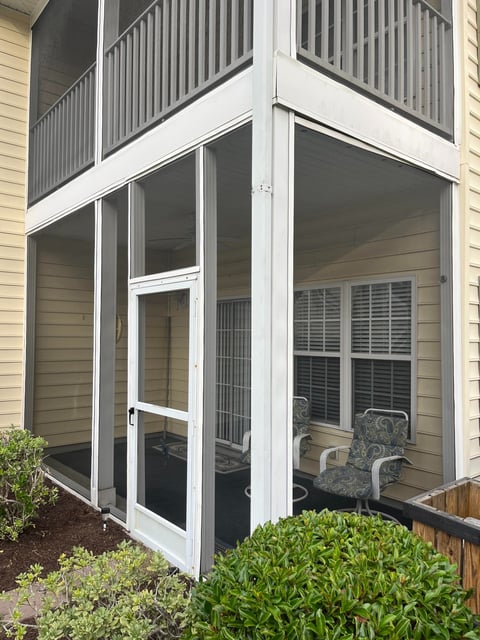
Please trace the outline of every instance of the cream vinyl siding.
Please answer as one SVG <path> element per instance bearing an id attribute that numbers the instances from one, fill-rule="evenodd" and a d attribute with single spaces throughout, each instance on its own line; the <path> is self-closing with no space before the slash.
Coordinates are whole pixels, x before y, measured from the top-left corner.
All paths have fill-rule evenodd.
<path id="1" fill-rule="evenodd" d="M 403 500 L 442 483 L 440 369 L 439 215 L 437 210 L 421 208 L 420 197 L 417 209 L 407 211 L 388 209 L 349 212 L 332 216 L 319 216 L 316 223 L 310 223 L 310 234 L 300 228 L 296 230 L 295 286 L 299 288 L 338 281 L 372 280 L 415 276 L 417 307 L 414 311 L 416 338 L 417 373 L 416 384 L 416 424 L 412 426 L 416 441 L 408 446 L 407 455 L 414 464 L 404 472 L 402 482 L 384 493 L 390 497 Z M 313 445 L 303 461 L 302 469 L 315 475 L 318 470 L 318 460 L 321 450 L 328 446 L 350 444 L 350 432 L 315 424 L 312 428 Z"/>
<path id="2" fill-rule="evenodd" d="M 93 248 L 90 243 L 40 237 L 37 250 L 37 281 L 36 304 L 34 433 L 47 439 L 48 446 L 56 446 L 91 442 L 92 414 L 93 338 L 93 312 L 94 298 L 93 275 Z"/>
<path id="3" fill-rule="evenodd" d="M 480 319 L 479 315 L 480 293 L 479 289 L 480 267 L 480 92 L 478 70 L 477 9 L 478 3 L 473 0 L 464 0 L 462 7 L 464 11 L 463 22 L 463 45 L 464 81 L 463 125 L 461 153 L 461 185 L 460 190 L 463 240 L 464 294 L 464 318 L 463 347 L 465 355 L 463 359 L 465 385 L 464 386 L 464 449 L 463 453 L 465 476 L 480 476 L 480 338 L 479 333 Z"/>
<path id="4" fill-rule="evenodd" d="M 394 203 L 388 208 L 371 208 L 366 211 L 359 210 L 331 215 L 320 213 L 317 218 L 295 226 L 295 288 L 302 288 L 348 280 L 383 279 L 415 276 L 417 307 L 415 311 L 417 344 L 416 411 L 415 442 L 408 445 L 407 454 L 414 464 L 405 471 L 402 482 L 384 494 L 396 499 L 405 499 L 442 483 L 442 441 L 440 373 L 439 213 L 432 205 L 432 198 L 419 199 L 417 207 L 409 210 L 394 209 Z M 237 248 L 219 256 L 218 277 L 220 298 L 249 296 L 250 278 L 250 253 Z M 349 431 L 312 424 L 313 445 L 302 461 L 301 470 L 311 474 L 318 473 L 318 461 L 321 451 L 328 446 L 348 444 L 351 438 Z"/>
<path id="5" fill-rule="evenodd" d="M 0 7 L 0 429 L 21 423 L 24 290 L 24 228 L 27 132 L 28 86 L 28 76 L 30 48 L 30 35 L 28 17 Z"/>

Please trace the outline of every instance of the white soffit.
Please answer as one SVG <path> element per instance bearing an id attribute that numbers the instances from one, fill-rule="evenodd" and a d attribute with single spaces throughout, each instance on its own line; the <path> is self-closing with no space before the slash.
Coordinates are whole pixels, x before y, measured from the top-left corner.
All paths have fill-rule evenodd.
<path id="1" fill-rule="evenodd" d="M 49 0 L 0 0 L 0 8 L 3 7 L 30 16 L 30 24 L 33 24 L 42 12 Z"/>

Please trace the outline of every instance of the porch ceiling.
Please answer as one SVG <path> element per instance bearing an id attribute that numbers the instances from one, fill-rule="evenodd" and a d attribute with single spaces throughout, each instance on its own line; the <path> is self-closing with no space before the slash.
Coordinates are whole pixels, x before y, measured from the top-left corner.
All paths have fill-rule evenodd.
<path id="1" fill-rule="evenodd" d="M 437 206 L 442 182 L 439 178 L 403 163 L 379 156 L 312 131 L 297 127 L 295 153 L 295 210 L 301 213 L 303 221 L 309 217 L 334 215 L 344 212 L 368 208 L 381 214 L 394 208 Z M 246 127 L 220 140 L 213 145 L 217 156 L 218 210 L 218 236 L 237 238 L 248 238 L 250 234 L 251 168 L 251 128 Z M 188 234 L 192 227 L 192 168 L 189 163 L 179 162 L 163 176 L 161 171 L 149 178 L 156 187 L 150 190 L 148 207 L 155 211 L 169 211 L 175 202 L 175 216 L 169 218 L 176 235 Z M 53 234 L 78 238 L 85 237 L 85 227 L 81 216 L 73 216 L 56 226 Z M 166 220 L 158 215 L 158 229 L 151 228 L 152 237 L 161 237 Z M 126 190 L 118 203 L 126 215 Z M 118 241 L 126 244 L 126 237 Z"/>
<path id="2" fill-rule="evenodd" d="M 38 12 L 39 9 L 45 4 L 45 0 L 3 0 L 0 2 L 0 6 L 6 7 L 20 12 L 25 14 L 32 15 Z"/>

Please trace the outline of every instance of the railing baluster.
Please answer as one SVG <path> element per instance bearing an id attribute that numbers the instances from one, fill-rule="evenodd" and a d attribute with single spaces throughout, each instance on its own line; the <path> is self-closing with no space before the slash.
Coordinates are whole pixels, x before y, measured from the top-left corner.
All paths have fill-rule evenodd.
<path id="1" fill-rule="evenodd" d="M 178 98 L 180 99 L 185 95 L 186 91 L 185 77 L 186 53 L 187 40 L 186 33 L 186 0 L 178 0 L 180 4 L 179 19 L 179 25 L 178 62 L 179 66 L 178 79 Z"/>
<path id="2" fill-rule="evenodd" d="M 118 105 L 119 113 L 119 129 L 118 133 L 119 139 L 123 139 L 125 136 L 127 131 L 126 122 L 126 68 L 126 41 L 122 40 L 120 44 L 119 59 L 119 66 L 118 70 L 119 78 L 119 101 Z"/>
<path id="3" fill-rule="evenodd" d="M 381 93 L 385 93 L 385 80 L 386 66 L 385 43 L 385 0 L 378 0 L 378 72 L 377 85 L 378 89 Z"/>
<path id="4" fill-rule="evenodd" d="M 231 0 L 231 20 L 230 29 L 231 33 L 230 62 L 234 62 L 239 56 L 239 0 Z"/>
<path id="5" fill-rule="evenodd" d="M 368 65 L 368 85 L 373 88 L 375 87 L 375 68 L 376 64 L 375 39 L 375 0 L 368 0 L 368 41 L 367 45 Z"/>
<path id="6" fill-rule="evenodd" d="M 215 45 L 216 43 L 216 0 L 210 0 L 209 6 L 208 27 L 208 78 L 211 78 L 215 73 L 216 51 Z"/>
<path id="7" fill-rule="evenodd" d="M 329 40 L 330 36 L 329 31 L 329 0 L 322 0 L 321 30 L 321 58 L 328 63 L 329 59 L 329 54 L 330 44 Z"/>
<path id="8" fill-rule="evenodd" d="M 424 59 L 424 80 L 425 104 L 424 115 L 430 118 L 431 112 L 431 56 L 430 21 L 430 17 L 428 9 L 424 13 L 423 19 Z"/>
<path id="9" fill-rule="evenodd" d="M 415 64 L 417 57 L 414 45 L 415 40 L 413 32 L 414 30 L 413 9 L 412 0 L 406 0 L 406 80 L 406 103 L 409 108 L 413 108 L 414 104 L 413 100 L 414 94 L 414 86 L 416 69 Z"/>
<path id="10" fill-rule="evenodd" d="M 334 36 L 334 52 L 333 57 L 335 66 L 341 69 L 342 61 L 342 0 L 334 0 L 334 24 L 333 28 Z"/>
<path id="11" fill-rule="evenodd" d="M 188 92 L 190 92 L 196 87 L 195 76 L 196 59 L 198 55 L 195 47 L 196 9 L 196 0 L 189 0 L 189 19 L 188 17 L 189 25 L 188 48 Z"/>
<path id="12" fill-rule="evenodd" d="M 364 31 L 364 0 L 357 0 L 357 62 L 356 77 L 361 81 L 365 81 L 364 62 L 364 40 L 365 36 Z"/>
<path id="13" fill-rule="evenodd" d="M 125 104 L 126 108 L 125 117 L 125 134 L 133 129 L 133 102 L 134 98 L 133 71 L 133 33 L 128 33 L 126 39 L 126 81 Z M 115 144 L 113 138 L 111 144 Z"/>
<path id="14" fill-rule="evenodd" d="M 312 54 L 316 55 L 316 13 L 317 5 L 316 0 L 308 0 L 307 23 L 307 48 Z M 322 43 L 325 36 L 322 25 L 321 39 Z M 328 28 L 327 30 L 327 40 L 328 38 Z"/>
<path id="15" fill-rule="evenodd" d="M 440 84 L 439 107 L 439 123 L 443 126 L 447 126 L 447 74 L 446 65 L 442 64 L 446 57 L 447 53 L 445 28 L 445 24 L 443 22 L 440 26 L 439 43 L 439 62 Z"/>
<path id="16" fill-rule="evenodd" d="M 177 67 L 178 53 L 178 39 L 177 35 L 178 29 L 178 9 L 177 0 L 172 0 L 171 5 L 171 16 L 170 39 L 170 50 L 169 54 L 170 58 L 170 105 L 177 103 L 178 93 L 178 84 L 177 75 L 178 71 Z"/>
<path id="17" fill-rule="evenodd" d="M 346 24 L 345 33 L 345 41 L 343 46 L 345 61 L 345 70 L 349 75 L 353 75 L 353 53 L 354 49 L 353 40 L 353 0 L 346 0 L 346 13 L 345 20 Z"/>
<path id="18" fill-rule="evenodd" d="M 161 34 L 162 18 L 160 5 L 157 3 L 154 10 L 155 12 L 154 44 L 153 81 L 154 85 L 153 90 L 153 113 L 156 114 L 160 112 L 161 108 L 161 42 L 162 44 Z"/>
<path id="19" fill-rule="evenodd" d="M 395 45 L 395 4 L 399 4 L 402 0 L 389 0 L 388 7 L 388 93 L 393 99 L 395 96 L 396 74 L 397 74 L 396 66 L 395 53 L 396 48 Z"/>
<path id="20" fill-rule="evenodd" d="M 170 0 L 165 0 L 163 3 L 163 17 L 162 21 L 163 33 L 162 64 L 162 110 L 166 110 L 173 100 L 170 100 L 169 92 L 170 80 L 169 82 L 170 70 L 171 68 L 168 54 L 170 49 L 169 41 L 170 27 Z"/>
<path id="21" fill-rule="evenodd" d="M 117 139 L 120 135 L 119 116 L 120 112 L 119 105 L 121 98 L 119 83 L 120 79 L 120 69 L 119 50 L 117 46 L 113 51 L 112 62 L 112 81 L 113 85 L 112 92 L 112 111 L 110 115 L 112 135 L 113 139 Z"/>
<path id="22" fill-rule="evenodd" d="M 245 56 L 247 52 L 251 50 L 253 46 L 253 0 L 244 0 L 244 40 L 243 55 Z"/>
<path id="23" fill-rule="evenodd" d="M 398 79 L 397 98 L 401 103 L 405 103 L 405 25 L 404 4 L 405 0 L 399 0 L 398 5 L 398 20 L 397 29 L 398 51 Z"/>
<path id="24" fill-rule="evenodd" d="M 416 77 L 416 111 L 421 114 L 422 110 L 422 105 L 423 101 L 422 90 L 422 81 L 424 77 L 423 69 L 424 63 L 424 58 L 422 55 L 422 23 L 421 6 L 417 3 L 415 7 L 415 18 L 414 22 L 416 47 L 415 45 L 417 70 Z"/>
<path id="25" fill-rule="evenodd" d="M 132 31 L 132 131 L 137 129 L 139 120 L 138 116 L 139 94 L 139 78 L 140 74 L 139 63 L 139 31 L 138 26 Z"/>
<path id="26" fill-rule="evenodd" d="M 438 85 L 439 81 L 439 70 L 438 47 L 438 22 L 437 17 L 435 14 L 432 19 L 431 49 L 432 81 L 432 107 L 431 116 L 434 121 L 438 122 L 439 116 L 439 89 Z"/>
<path id="27" fill-rule="evenodd" d="M 153 96 L 154 88 L 154 53 L 155 49 L 154 42 L 154 12 L 149 12 L 147 16 L 146 49 L 146 76 L 145 99 L 145 121 L 149 122 L 152 118 L 154 114 L 154 100 Z"/>
<path id="28" fill-rule="evenodd" d="M 227 46 L 227 22 L 226 7 L 227 3 L 224 1 L 220 3 L 219 31 L 218 35 L 219 39 L 219 71 L 225 69 L 227 62 L 226 58 Z"/>
<path id="29" fill-rule="evenodd" d="M 142 20 L 139 25 L 138 34 L 138 83 L 138 127 L 142 126 L 145 122 L 146 118 L 146 88 L 147 80 L 145 76 L 146 66 L 146 27 L 145 20 Z"/>
<path id="30" fill-rule="evenodd" d="M 198 52 L 197 69 L 198 85 L 204 84 L 205 76 L 205 67 L 206 63 L 205 46 L 206 46 L 205 39 L 205 30 L 204 26 L 206 23 L 206 19 L 205 0 L 199 0 L 198 5 Z"/>

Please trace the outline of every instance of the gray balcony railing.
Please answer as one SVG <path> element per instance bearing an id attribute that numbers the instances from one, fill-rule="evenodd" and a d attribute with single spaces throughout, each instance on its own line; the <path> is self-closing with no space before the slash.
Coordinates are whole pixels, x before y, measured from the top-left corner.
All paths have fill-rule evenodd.
<path id="1" fill-rule="evenodd" d="M 399 110 L 448 135 L 453 131 L 453 64 L 451 23 L 428 3 L 423 0 L 298 0 L 298 53 L 299 57 L 357 87 Z"/>
<path id="2" fill-rule="evenodd" d="M 253 0 L 156 0 L 106 52 L 105 63 L 104 153 L 108 152 L 170 113 L 199 93 L 230 74 L 252 58 L 252 40 Z"/>
<path id="3" fill-rule="evenodd" d="M 29 174 L 29 201 L 33 202 L 92 163 L 94 159 L 95 105 L 95 84 L 96 68 L 93 64 L 33 126 L 30 131 Z"/>

